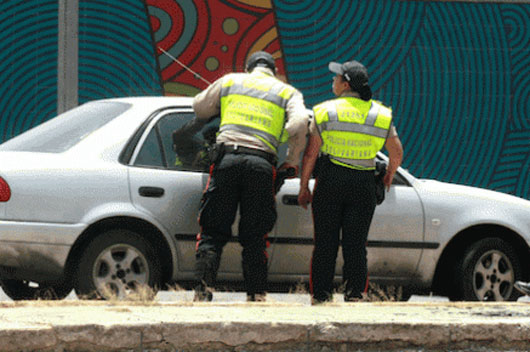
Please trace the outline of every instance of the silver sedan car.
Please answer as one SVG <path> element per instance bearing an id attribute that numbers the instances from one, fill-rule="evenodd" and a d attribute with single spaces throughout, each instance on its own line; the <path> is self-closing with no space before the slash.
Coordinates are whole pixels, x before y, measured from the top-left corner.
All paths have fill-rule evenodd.
<path id="1" fill-rule="evenodd" d="M 168 284 L 189 282 L 193 277 L 199 201 L 208 180 L 208 146 L 220 121 L 214 120 L 202 131 L 173 147 L 172 132 L 193 118 L 190 97 L 143 97 L 101 100 L 83 104 L 0 145 L 0 282 L 5 293 L 13 299 L 64 298 L 73 288 L 79 297 L 108 297 L 108 292 L 121 296 L 141 285 L 164 289 Z M 528 280 L 530 271 L 530 201 L 493 191 L 416 178 L 400 168 L 383 204 L 377 206 L 367 242 L 370 280 L 382 284 L 403 286 L 407 292 L 431 292 L 448 296 L 454 300 L 515 300 L 518 296 L 513 283 L 518 280 Z M 297 205 L 299 179 L 287 179 L 277 196 L 278 221 L 269 236 L 269 279 L 272 284 L 294 284 L 308 281 L 313 237 L 311 212 Z M 218 276 L 219 282 L 234 283 L 242 282 L 240 247 L 235 226 L 234 237 L 225 248 Z M 340 281 L 342 261 L 339 253 L 336 274 Z"/>

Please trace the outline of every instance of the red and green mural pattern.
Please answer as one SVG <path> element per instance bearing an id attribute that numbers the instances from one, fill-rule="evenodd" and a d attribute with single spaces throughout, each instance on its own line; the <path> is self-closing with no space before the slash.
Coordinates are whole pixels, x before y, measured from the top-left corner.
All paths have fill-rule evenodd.
<path id="1" fill-rule="evenodd" d="M 164 92 L 167 95 L 194 95 L 214 80 L 229 72 L 243 71 L 246 58 L 252 53 L 259 50 L 267 51 L 275 57 L 280 75 L 285 75 L 285 68 L 271 0 L 223 0 L 203 1 L 147 0 L 148 10 Z M 201 73 L 198 77 L 195 73 Z"/>

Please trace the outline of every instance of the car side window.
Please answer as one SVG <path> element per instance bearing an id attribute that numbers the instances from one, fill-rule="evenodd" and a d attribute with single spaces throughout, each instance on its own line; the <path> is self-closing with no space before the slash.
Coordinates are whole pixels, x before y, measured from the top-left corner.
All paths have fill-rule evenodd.
<path id="1" fill-rule="evenodd" d="M 165 167 L 164 161 L 161 150 L 159 146 L 158 137 L 154 128 L 149 134 L 144 142 L 140 151 L 135 161 L 135 166 L 148 166 L 161 168 Z"/>
<path id="2" fill-rule="evenodd" d="M 163 150 L 165 163 L 168 169 L 188 171 L 192 170 L 191 166 L 185 161 L 192 157 L 193 149 L 189 148 L 184 150 L 179 150 L 178 154 L 173 148 L 172 133 L 194 118 L 194 113 L 180 113 L 178 114 L 169 114 L 160 119 L 157 125 L 157 129 L 160 135 L 160 142 Z"/>
<path id="3" fill-rule="evenodd" d="M 177 112 L 168 114 L 160 118 L 150 132 L 140 150 L 134 164 L 138 166 L 170 169 L 175 170 L 203 172 L 207 171 L 209 167 L 208 149 L 212 141 L 212 135 L 215 142 L 215 133 L 218 130 L 219 120 L 217 119 L 211 122 L 195 135 L 180 139 L 176 144 L 174 149 L 173 144 L 172 133 L 183 126 L 194 118 L 193 112 Z"/>

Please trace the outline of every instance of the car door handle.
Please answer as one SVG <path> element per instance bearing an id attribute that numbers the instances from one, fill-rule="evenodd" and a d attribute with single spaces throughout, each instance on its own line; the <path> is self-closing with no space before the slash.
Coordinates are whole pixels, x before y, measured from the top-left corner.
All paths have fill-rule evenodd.
<path id="1" fill-rule="evenodd" d="M 284 195 L 282 198 L 282 203 L 285 205 L 298 205 L 298 195 Z"/>
<path id="2" fill-rule="evenodd" d="M 164 188 L 157 187 L 143 186 L 139 188 L 139 195 L 143 197 L 159 198 L 163 196 L 165 192 Z"/>

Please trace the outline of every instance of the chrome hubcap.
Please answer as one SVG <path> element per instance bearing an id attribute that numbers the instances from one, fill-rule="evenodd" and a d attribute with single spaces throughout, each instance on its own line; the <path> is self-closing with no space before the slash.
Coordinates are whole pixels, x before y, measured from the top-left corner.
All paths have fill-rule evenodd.
<path id="1" fill-rule="evenodd" d="M 475 294 L 480 301 L 501 301 L 508 300 L 512 293 L 515 276 L 512 264 L 509 259 L 504 253 L 497 250 L 490 250 L 482 255 L 475 266 L 473 274 L 473 287 Z"/>
<path id="2" fill-rule="evenodd" d="M 100 295 L 106 298 L 112 298 L 113 295 L 119 298 L 124 298 L 132 291 L 141 285 L 147 285 L 149 278 L 149 271 L 147 261 L 144 255 L 134 247 L 124 244 L 118 244 L 107 248 L 99 255 L 95 262 L 92 276 L 96 287 Z"/>

